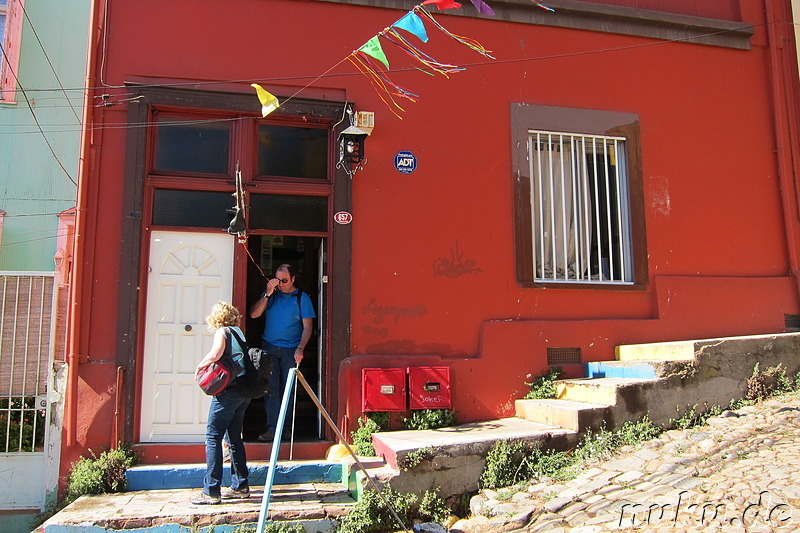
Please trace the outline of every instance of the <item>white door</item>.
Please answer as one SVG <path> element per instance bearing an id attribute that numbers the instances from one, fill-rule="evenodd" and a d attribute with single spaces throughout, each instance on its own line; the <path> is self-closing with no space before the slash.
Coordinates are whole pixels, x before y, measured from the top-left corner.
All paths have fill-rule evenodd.
<path id="1" fill-rule="evenodd" d="M 231 301 L 233 280 L 233 258 L 235 238 L 225 233 L 194 233 L 154 231 L 151 236 L 145 324 L 140 437 L 140 442 L 203 442 L 210 398 L 203 393 L 195 383 L 194 374 L 197 363 L 210 350 L 213 334 L 206 326 L 205 319 L 216 300 Z"/>

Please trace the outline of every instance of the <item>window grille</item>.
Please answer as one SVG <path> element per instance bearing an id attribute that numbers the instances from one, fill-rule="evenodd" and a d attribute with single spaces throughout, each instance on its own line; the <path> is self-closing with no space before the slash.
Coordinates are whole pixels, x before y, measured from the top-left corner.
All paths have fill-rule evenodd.
<path id="1" fill-rule="evenodd" d="M 50 362 L 53 328 L 53 303 L 54 279 L 52 275 L 27 275 L 5 274 L 0 276 L 0 453 L 29 452 L 38 452 L 43 450 L 44 443 L 48 369 Z"/>
<path id="2" fill-rule="evenodd" d="M 581 348 L 577 347 L 547 347 L 547 361 L 549 366 L 555 366 L 573 364 L 580 364 L 582 361 Z"/>
<path id="3" fill-rule="evenodd" d="M 532 223 L 534 278 L 539 283 L 633 284 L 633 277 L 629 202 L 626 166 L 625 137 L 584 135 L 543 131 L 529 131 L 528 144 L 531 184 L 531 219 Z"/>

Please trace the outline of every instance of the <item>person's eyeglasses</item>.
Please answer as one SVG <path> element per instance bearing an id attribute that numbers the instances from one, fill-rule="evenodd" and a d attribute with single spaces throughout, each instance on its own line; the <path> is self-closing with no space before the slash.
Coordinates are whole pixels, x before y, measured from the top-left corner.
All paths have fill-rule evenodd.
<path id="1" fill-rule="evenodd" d="M 279 277 L 279 282 L 283 284 L 289 283 L 289 279 L 280 279 Z"/>

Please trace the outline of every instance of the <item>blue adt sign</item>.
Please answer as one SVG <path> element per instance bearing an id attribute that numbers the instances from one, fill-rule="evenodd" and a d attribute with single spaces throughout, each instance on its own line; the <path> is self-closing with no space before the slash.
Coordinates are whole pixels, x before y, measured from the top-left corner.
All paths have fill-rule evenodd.
<path id="1" fill-rule="evenodd" d="M 400 173 L 409 174 L 415 170 L 417 166 L 417 158 L 411 151 L 401 151 L 396 154 L 395 159 L 395 167 Z"/>

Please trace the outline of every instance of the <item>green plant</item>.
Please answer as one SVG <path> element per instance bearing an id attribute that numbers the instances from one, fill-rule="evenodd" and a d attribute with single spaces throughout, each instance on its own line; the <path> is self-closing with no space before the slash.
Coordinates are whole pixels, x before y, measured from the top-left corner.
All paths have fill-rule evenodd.
<path id="1" fill-rule="evenodd" d="M 348 515 L 342 519 L 338 533 L 379 533 L 398 530 L 400 526 L 389 508 L 377 492 L 373 489 L 368 489 L 363 493 L 361 498 L 352 508 Z M 407 527 L 413 518 L 412 513 L 418 498 L 412 493 L 402 494 L 394 490 L 388 483 L 381 490 L 384 497 Z"/>
<path id="2" fill-rule="evenodd" d="M 389 421 L 389 414 L 385 412 L 366 413 L 365 418 L 358 419 L 358 430 L 351 432 L 351 436 L 356 454 L 363 456 L 374 456 L 376 454 L 372 440 L 372 434 L 379 431 L 388 429 Z"/>
<path id="3" fill-rule="evenodd" d="M 744 398 L 733 398 L 729 403 L 727 407 L 728 410 L 736 410 L 748 405 L 751 405 L 753 402 Z"/>
<path id="4" fill-rule="evenodd" d="M 17 452 L 29 452 L 40 451 L 44 446 L 45 422 L 45 410 L 36 409 L 36 397 L 12 397 L 0 399 L 0 451 Z"/>
<path id="5" fill-rule="evenodd" d="M 547 374 L 536 377 L 532 382 L 526 382 L 524 383 L 532 389 L 526 394 L 525 399 L 544 399 L 555 398 L 556 394 L 556 389 L 555 382 L 562 373 L 561 369 L 556 367 L 552 367 Z"/>
<path id="6" fill-rule="evenodd" d="M 609 457 L 617 447 L 628 445 L 634 445 L 658 436 L 663 430 L 646 416 L 637 421 L 626 422 L 621 428 L 613 432 L 602 428 L 597 432 L 587 431 L 576 449 L 571 451 L 543 450 L 537 447 L 530 449 L 522 442 L 498 441 L 488 453 L 484 470 L 479 480 L 479 487 L 494 489 L 511 486 L 520 482 L 540 478 L 547 478 L 559 481 L 574 478 L 588 462 Z"/>
<path id="7" fill-rule="evenodd" d="M 398 461 L 398 467 L 402 470 L 406 471 L 414 468 L 419 465 L 422 461 L 430 458 L 433 453 L 433 448 L 429 447 L 411 450 Z"/>
<path id="8" fill-rule="evenodd" d="M 781 363 L 776 366 L 768 368 L 762 372 L 759 372 L 759 363 L 755 363 L 751 377 L 747 381 L 747 389 L 744 397 L 749 400 L 760 400 L 776 394 L 790 392 L 793 388 L 793 380 L 787 377 L 784 369 Z"/>
<path id="9" fill-rule="evenodd" d="M 424 493 L 418 509 L 418 518 L 428 522 L 434 522 L 443 524 L 451 513 L 451 511 L 439 494 L 439 487 L 435 487 L 434 489 L 428 490 Z"/>
<path id="10" fill-rule="evenodd" d="M 524 462 L 527 463 L 526 468 L 520 471 L 526 473 L 528 477 L 542 478 L 543 477 L 559 480 L 567 479 L 574 476 L 572 467 L 576 464 L 576 456 L 567 452 L 551 450 L 551 449 L 543 451 L 539 448 L 534 448 Z"/>
<path id="11" fill-rule="evenodd" d="M 497 441 L 487 455 L 484 469 L 479 479 L 479 487 L 492 489 L 510 486 L 516 483 L 520 479 L 525 479 L 528 472 L 520 472 L 528 452 L 525 445 L 519 441 Z"/>
<path id="12" fill-rule="evenodd" d="M 82 495 L 124 491 L 126 485 L 125 470 L 138 462 L 138 456 L 128 448 L 122 447 L 104 452 L 98 457 L 90 450 L 91 458 L 81 457 L 77 462 L 73 463 L 68 485 L 67 499 L 71 501 Z"/>
<path id="13" fill-rule="evenodd" d="M 698 411 L 696 403 L 687 409 L 678 419 L 670 419 L 668 426 L 674 429 L 687 429 L 705 424 L 710 417 L 719 415 L 722 411 L 722 407 L 714 405 L 710 406 L 706 405 L 704 411 Z"/>
<path id="14" fill-rule="evenodd" d="M 454 412 L 446 409 L 426 409 L 422 410 L 417 410 L 413 411 L 410 417 L 404 419 L 404 425 L 407 429 L 414 430 L 421 430 L 434 429 L 453 426 L 457 424 Z"/>
<path id="15" fill-rule="evenodd" d="M 614 434 L 615 446 L 635 445 L 651 439 L 655 438 L 663 432 L 663 428 L 653 423 L 646 414 L 640 420 L 625 422 Z M 712 408 L 708 412 L 714 412 L 714 414 L 720 414 L 718 408 Z"/>

